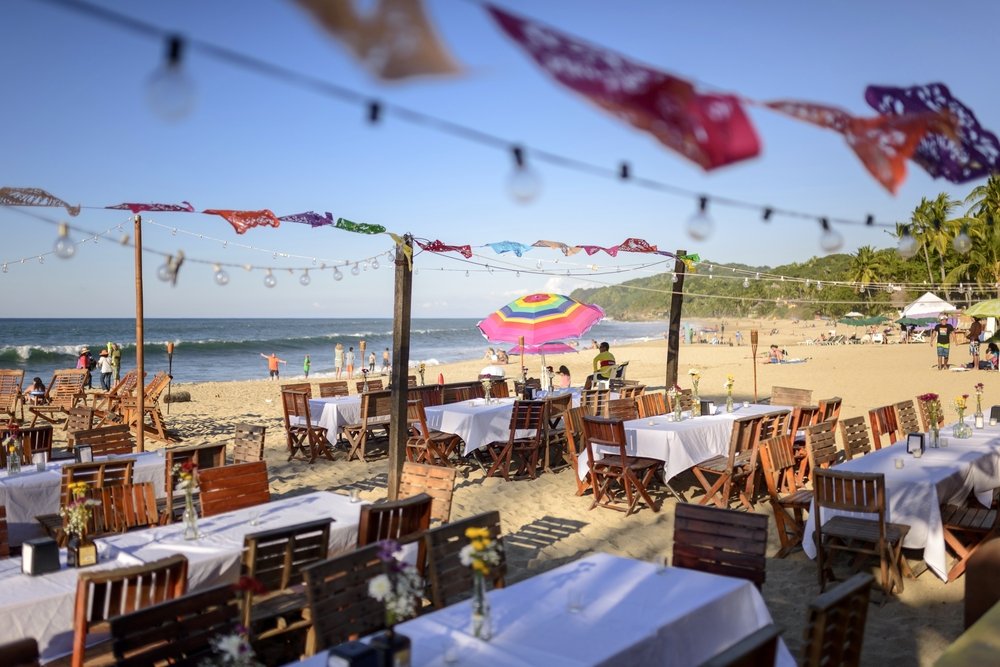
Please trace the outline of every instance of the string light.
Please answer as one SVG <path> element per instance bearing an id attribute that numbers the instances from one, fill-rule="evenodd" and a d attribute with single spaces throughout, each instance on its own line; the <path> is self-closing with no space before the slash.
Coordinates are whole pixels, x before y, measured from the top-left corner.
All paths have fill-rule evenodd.
<path id="1" fill-rule="evenodd" d="M 513 169 L 508 179 L 508 192 L 517 203 L 527 204 L 533 201 L 539 195 L 541 188 L 541 180 L 537 173 L 527 164 L 523 148 L 515 145 L 511 150 L 513 161 Z"/>
<path id="2" fill-rule="evenodd" d="M 844 244 L 844 238 L 839 232 L 831 227 L 828 218 L 824 217 L 820 219 L 820 225 L 822 229 L 820 240 L 820 247 L 827 253 L 832 253 L 841 249 Z"/>
<path id="3" fill-rule="evenodd" d="M 376 257 L 371 260 L 371 267 L 374 271 L 378 269 L 380 265 L 377 257 Z"/>
<path id="4" fill-rule="evenodd" d="M 356 261 L 352 266 L 351 270 L 351 274 L 355 276 L 359 275 L 360 273 L 359 265 Z"/>
<path id="5" fill-rule="evenodd" d="M 215 264 L 213 268 L 214 273 L 213 276 L 215 281 L 217 285 L 222 286 L 228 285 L 230 279 L 228 274 L 219 264 Z"/>
<path id="6" fill-rule="evenodd" d="M 302 274 L 299 279 L 299 283 L 303 286 L 308 286 L 311 281 L 309 274 L 308 269 L 302 272 Z"/>
<path id="7" fill-rule="evenodd" d="M 69 238 L 69 228 L 67 223 L 60 223 L 58 237 L 54 247 L 54 253 L 59 257 L 63 259 L 68 259 L 74 257 L 76 250 L 76 246 Z"/>
<path id="8" fill-rule="evenodd" d="M 687 232 L 695 241 L 704 241 L 710 237 L 714 227 L 714 223 L 708 214 L 708 196 L 699 197 L 698 210 L 687 220 Z"/>
<path id="9" fill-rule="evenodd" d="M 968 234 L 968 225 L 962 225 L 960 232 L 953 240 L 953 246 L 956 251 L 961 254 L 966 254 L 972 249 L 972 241 Z"/>
<path id="10" fill-rule="evenodd" d="M 341 281 L 343 278 L 343 274 L 340 270 L 339 268 L 335 267 L 334 270 L 334 277 L 335 281 Z"/>
<path id="11" fill-rule="evenodd" d="M 268 288 L 273 288 L 277 285 L 277 281 L 273 274 L 271 269 L 268 269 L 265 276 L 264 281 L 264 285 Z"/>
<path id="12" fill-rule="evenodd" d="M 900 256 L 905 259 L 909 259 L 916 255 L 918 248 L 918 244 L 916 240 L 911 234 L 909 225 L 902 226 L 902 232 L 899 238 L 897 246 L 897 250 Z"/>
<path id="13" fill-rule="evenodd" d="M 166 52 L 164 61 L 158 69 L 154 71 L 147 81 L 147 100 L 153 112 L 165 121 L 176 122 L 189 115 L 195 106 L 196 96 L 196 87 L 183 68 L 183 59 L 185 43 L 181 37 L 174 35 L 166 38 Z"/>
<path id="14" fill-rule="evenodd" d="M 749 278 L 745 277 L 743 281 L 742 286 L 745 288 L 749 288 L 750 284 Z"/>

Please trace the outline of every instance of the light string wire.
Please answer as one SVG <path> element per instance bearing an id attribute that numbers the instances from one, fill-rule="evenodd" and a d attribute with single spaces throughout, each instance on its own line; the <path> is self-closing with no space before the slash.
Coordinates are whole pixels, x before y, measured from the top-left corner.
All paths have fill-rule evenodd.
<path id="1" fill-rule="evenodd" d="M 507 152 L 516 147 L 540 161 L 569 170 L 619 181 L 626 181 L 642 188 L 697 200 L 705 196 L 713 203 L 733 208 L 756 211 L 767 219 L 777 215 L 816 222 L 826 220 L 831 223 L 896 229 L 895 223 L 878 222 L 871 217 L 861 220 L 804 212 L 772 205 L 765 205 L 720 195 L 712 195 L 646 177 L 631 175 L 624 179 L 622 165 L 628 165 L 631 173 L 631 161 L 625 160 L 613 168 L 526 145 L 465 125 L 396 104 L 390 104 L 349 88 L 206 41 L 185 37 L 184 42 L 206 55 L 235 67 L 324 95 L 345 103 L 359 104 L 366 110 L 373 105 L 401 120 L 461 139 Z M 82 0 L 43 0 L 48 4 L 75 12 L 142 36 L 164 39 L 176 38 L 175 32 Z"/>

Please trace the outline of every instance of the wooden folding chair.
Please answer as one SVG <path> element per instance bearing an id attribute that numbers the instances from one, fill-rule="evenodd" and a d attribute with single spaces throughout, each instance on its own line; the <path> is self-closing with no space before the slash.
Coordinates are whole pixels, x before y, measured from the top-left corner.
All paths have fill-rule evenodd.
<path id="1" fill-rule="evenodd" d="M 322 382 L 318 383 L 319 393 L 320 397 L 345 397 L 350 395 L 349 388 L 347 381 L 330 381 L 328 382 Z"/>
<path id="2" fill-rule="evenodd" d="M 805 449 L 807 455 L 800 465 L 797 476 L 797 482 L 801 486 L 807 483 L 811 478 L 812 472 L 818 468 L 828 468 L 837 463 L 840 456 L 836 446 L 836 419 L 809 426 L 805 430 L 806 444 Z"/>
<path id="3" fill-rule="evenodd" d="M 780 633 L 777 627 L 773 624 L 768 624 L 744 638 L 710 659 L 702 663 L 700 667 L 757 667 L 774 665 Z"/>
<path id="4" fill-rule="evenodd" d="M 199 470 L 197 474 L 202 512 L 202 516 L 206 517 L 270 502 L 270 496 L 267 467 L 264 461 Z"/>
<path id="5" fill-rule="evenodd" d="M 835 551 L 854 553 L 856 562 L 865 555 L 878 557 L 880 564 L 882 589 L 887 596 L 897 589 L 903 591 L 902 572 L 909 572 L 909 567 L 902 555 L 902 543 L 910 527 L 904 524 L 889 523 L 886 519 L 884 474 L 878 473 L 854 473 L 832 469 L 815 469 L 813 473 L 814 500 L 816 516 L 815 540 L 817 548 L 817 567 L 821 590 L 825 590 L 827 581 L 834 577 L 830 560 Z M 839 515 L 828 517 L 823 514 L 825 510 L 877 515 L 875 519 Z"/>
<path id="6" fill-rule="evenodd" d="M 235 594 L 232 585 L 222 585 L 188 594 L 110 619 L 110 631 L 116 667 L 145 667 L 156 664 L 183 665 L 197 665 L 215 658 L 214 639 L 232 633 L 240 612 L 235 604 Z"/>
<path id="7" fill-rule="evenodd" d="M 859 573 L 817 597 L 809 604 L 809 616 L 800 665 L 804 667 L 826 667 L 834 665 L 842 667 L 859 667 L 871 586 L 874 578 L 864 573 Z"/>
<path id="8" fill-rule="evenodd" d="M 819 422 L 828 421 L 832 419 L 838 419 L 839 417 L 842 405 L 842 397 L 833 397 L 826 399 L 822 399 L 818 401 L 819 414 L 818 419 Z"/>
<path id="9" fill-rule="evenodd" d="M 136 484 L 108 486 L 87 491 L 89 495 L 101 503 L 92 512 L 97 525 L 92 535 L 103 533 L 122 533 L 130 530 L 157 526 L 159 522 L 159 512 L 152 482 L 143 482 Z"/>
<path id="10" fill-rule="evenodd" d="M 97 426 L 103 426 L 109 423 L 117 423 L 123 420 L 121 402 L 125 397 L 132 396 L 136 388 L 138 375 L 137 369 L 133 369 L 125 374 L 109 391 L 97 391 L 92 394 L 92 405 L 94 416 L 97 420 Z"/>
<path id="11" fill-rule="evenodd" d="M 623 384 L 619 390 L 619 397 L 623 399 L 632 399 L 637 400 L 644 394 L 646 387 L 645 385 L 637 384 Z"/>
<path id="12" fill-rule="evenodd" d="M 93 429 L 95 425 L 95 414 L 94 409 L 86 406 L 79 406 L 66 411 L 67 416 L 64 425 L 64 429 L 66 433 L 67 445 L 67 449 L 72 450 L 76 445 L 76 432 Z"/>
<path id="13" fill-rule="evenodd" d="M 607 414 L 608 418 L 613 419 L 619 419 L 623 421 L 637 420 L 639 416 L 637 404 L 635 398 L 622 398 L 618 399 L 612 399 L 608 401 Z"/>
<path id="14" fill-rule="evenodd" d="M 370 380 L 356 382 L 356 389 L 358 394 L 374 391 L 382 391 L 384 387 L 382 379 L 372 379 Z"/>
<path id="15" fill-rule="evenodd" d="M 75 435 L 75 447 L 88 446 L 92 448 L 93 457 L 112 455 L 125 455 L 135 453 L 135 442 L 128 426 L 123 424 L 78 431 Z"/>
<path id="16" fill-rule="evenodd" d="M 379 557 L 380 545 L 373 544 L 311 565 L 303 570 L 309 607 L 315 638 L 315 651 L 321 651 L 353 639 L 371 634 L 385 628 L 385 603 L 376 600 L 368 594 L 368 582 L 385 571 L 385 566 Z"/>
<path id="17" fill-rule="evenodd" d="M 448 606 L 468 597 L 472 589 L 473 570 L 461 562 L 461 551 L 469 542 L 464 532 L 470 528 L 486 528 L 489 532 L 490 538 L 496 542 L 500 561 L 497 565 L 490 566 L 488 578 L 494 588 L 504 588 L 507 570 L 499 511 L 490 511 L 428 530 L 423 537 L 427 555 L 427 579 L 430 585 L 431 606 L 438 609 Z"/>
<path id="18" fill-rule="evenodd" d="M 22 639 L 16 640 L 0 645 L 0 663 L 8 667 L 38 667 L 40 664 L 39 660 L 40 656 L 37 641 L 33 638 L 27 637 Z"/>
<path id="19" fill-rule="evenodd" d="M 738 419 L 734 421 L 727 455 L 716 456 L 694 466 L 692 471 L 705 492 L 699 502 L 703 505 L 713 502 L 720 508 L 727 508 L 734 493 L 738 499 L 751 512 L 754 506 L 753 494 L 748 488 L 747 481 L 755 475 L 757 456 L 758 435 L 763 416 L 752 416 Z"/>
<path id="20" fill-rule="evenodd" d="M 650 418 L 656 416 L 667 414 L 668 410 L 664 392 L 645 392 L 639 397 L 638 404 L 639 414 L 640 418 Z"/>
<path id="21" fill-rule="evenodd" d="M 759 590 L 766 580 L 767 515 L 682 503 L 675 506 L 672 564 L 676 566 L 726 576 L 741 578 L 753 582 Z"/>
<path id="22" fill-rule="evenodd" d="M 804 514 L 809 511 L 813 495 L 811 490 L 800 488 L 796 479 L 796 468 L 790 434 L 784 433 L 760 442 L 760 454 L 761 464 L 769 499 L 774 515 L 781 547 L 774 557 L 783 558 L 802 542 L 805 523 Z"/>
<path id="23" fill-rule="evenodd" d="M 453 466 L 452 458 L 464 442 L 458 435 L 432 429 L 428 426 L 422 399 L 416 398 L 407 401 L 407 419 L 411 433 L 406 442 L 406 455 L 408 461 L 449 468 Z"/>
<path id="24" fill-rule="evenodd" d="M 325 518 L 245 535 L 242 562 L 242 574 L 260 583 L 266 592 L 257 594 L 252 586 L 243 591 L 241 609 L 243 626 L 248 628 L 255 642 L 279 635 L 299 635 L 304 646 L 305 633 L 312 625 L 306 613 L 307 599 L 304 587 L 303 569 L 311 565 L 326 560 L 329 548 L 330 518 Z"/>
<path id="25" fill-rule="evenodd" d="M 875 449 L 881 449 L 883 436 L 887 437 L 887 444 L 891 445 L 900 438 L 894 406 L 890 405 L 872 409 L 868 411 L 869 419 L 872 431 L 872 437 Z"/>
<path id="26" fill-rule="evenodd" d="M 296 391 L 305 393 L 308 399 L 312 399 L 312 390 L 311 383 L 307 382 L 301 382 L 299 383 L 286 383 L 281 385 L 279 389 L 283 392 L 288 391 Z"/>
<path id="27" fill-rule="evenodd" d="M 61 466 L 60 506 L 65 507 L 70 501 L 69 484 L 76 482 L 87 483 L 89 492 L 106 487 L 114 486 L 131 485 L 135 459 L 128 458 L 110 461 L 68 464 Z M 64 544 L 66 537 L 62 530 L 65 521 L 59 513 L 40 515 L 35 517 L 49 536 Z"/>
<path id="28" fill-rule="evenodd" d="M 161 514 L 161 520 L 165 523 L 170 523 L 180 518 L 185 508 L 185 492 L 177 491 L 178 475 L 174 469 L 189 462 L 193 462 L 199 471 L 226 465 L 226 442 L 191 446 L 175 447 L 168 447 L 163 449 L 165 469 L 165 496 L 159 503 Z M 193 494 L 196 505 L 200 500 L 200 493 L 199 489 L 194 489 Z"/>
<path id="29" fill-rule="evenodd" d="M 31 426 L 35 426 L 38 418 L 55 425 L 64 421 L 66 413 L 71 409 L 86 404 L 86 396 L 84 385 L 88 371 L 84 369 L 62 369 L 55 371 L 46 391 L 43 404 L 39 405 L 28 406 L 28 410 L 32 415 Z"/>
<path id="30" fill-rule="evenodd" d="M 81 571 L 78 577 L 74 617 L 72 667 L 84 667 L 88 652 L 94 652 L 94 647 L 87 647 L 86 643 L 89 635 L 100 631 L 111 618 L 179 597 L 186 592 L 188 563 L 187 558 L 179 554 L 164 559 L 137 566 L 109 570 Z M 103 647 L 110 650 L 110 644 L 105 643 Z"/>
<path id="31" fill-rule="evenodd" d="M 54 438 L 53 427 L 48 424 L 40 426 L 22 428 L 20 432 L 23 440 L 23 445 L 25 460 L 23 465 L 28 465 L 32 462 L 34 454 L 39 453 L 45 453 L 47 461 L 51 461 L 53 457 L 53 442 Z"/>
<path id="32" fill-rule="evenodd" d="M 173 378 L 166 373 L 158 372 L 144 389 L 143 406 L 139 408 L 137 396 L 133 393 L 120 399 L 125 423 L 137 434 L 139 427 L 143 428 L 148 437 L 166 442 L 174 441 L 168 434 L 160 406 L 160 398 Z"/>
<path id="33" fill-rule="evenodd" d="M 556 461 L 564 459 L 563 453 L 567 445 L 566 420 L 567 415 L 572 406 L 572 395 L 568 393 L 563 393 L 545 398 L 548 404 L 547 414 L 546 439 L 543 466 L 544 471 L 551 471 L 552 451 L 557 452 Z"/>
<path id="34" fill-rule="evenodd" d="M 384 540 L 393 540 L 401 544 L 421 541 L 424 532 L 429 528 L 433 507 L 433 498 L 425 492 L 415 496 L 373 505 L 369 504 L 362 505 L 360 512 L 357 546 L 362 547 Z M 418 555 L 416 565 L 418 571 L 422 576 L 426 564 L 424 547 L 422 541 L 418 544 Z"/>
<path id="35" fill-rule="evenodd" d="M 24 374 L 24 370 L 0 369 L 0 415 L 5 415 L 11 419 L 17 419 L 24 422 L 24 398 L 22 389 Z M 17 417 L 19 409 L 20 417 Z"/>
<path id="36" fill-rule="evenodd" d="M 858 456 L 862 456 L 872 451 L 872 446 L 868 434 L 867 425 L 863 417 L 858 416 L 844 419 L 840 421 L 841 433 L 844 446 L 844 455 L 846 460 L 850 460 Z"/>
<path id="37" fill-rule="evenodd" d="M 896 415 L 898 432 L 901 438 L 905 438 L 906 434 L 923 432 L 920 425 L 919 416 L 913 400 L 906 400 L 893 405 Z"/>
<path id="38" fill-rule="evenodd" d="M 591 486 L 589 471 L 584 479 L 580 478 L 578 472 L 579 456 L 581 452 L 586 450 L 586 443 L 583 428 L 583 421 L 584 413 L 582 407 L 572 407 L 564 418 L 566 441 L 566 448 L 563 456 L 571 471 L 572 476 L 576 483 L 577 488 L 576 495 L 581 497 Z"/>
<path id="39" fill-rule="evenodd" d="M 392 409 L 390 390 L 371 392 L 362 394 L 361 401 L 360 422 L 343 426 L 343 433 L 349 444 L 348 461 L 356 457 L 363 461 L 367 461 L 367 444 L 375 429 L 387 430 Z"/>
<path id="40" fill-rule="evenodd" d="M 772 386 L 770 405 L 776 405 L 794 407 L 803 407 L 813 405 L 812 398 L 812 390 L 797 388 L 778 386 Z"/>
<path id="41" fill-rule="evenodd" d="M 589 473 L 594 497 L 590 510 L 599 506 L 624 512 L 626 516 L 633 512 L 640 498 L 655 512 L 659 512 L 659 503 L 653 501 L 647 490 L 662 462 L 655 459 L 627 455 L 626 437 L 622 421 L 596 417 L 584 416 L 582 421 L 589 462 Z M 599 452 L 603 452 L 603 458 L 597 459 L 595 455 Z"/>
<path id="42" fill-rule="evenodd" d="M 1000 536 L 1000 512 L 996 509 L 971 506 L 971 502 L 965 505 L 942 505 L 940 509 L 946 544 L 955 555 L 956 561 L 948 572 L 948 582 L 953 581 L 964 573 L 969 559 L 984 542 L 991 538 Z M 994 491 L 994 508 L 998 492 Z"/>
<path id="43" fill-rule="evenodd" d="M 432 501 L 431 519 L 444 523 L 448 523 L 450 519 L 455 480 L 458 473 L 455 469 L 406 461 L 403 465 L 399 488 L 399 498 L 407 498 L 423 494 L 431 495 Z"/>
<path id="44" fill-rule="evenodd" d="M 939 426 L 944 424 L 944 413 L 941 404 L 940 399 L 936 399 L 929 401 L 921 400 L 918 396 L 916 400 L 919 410 L 921 427 L 921 431 L 926 432 L 930 430 L 930 421 L 929 417 L 931 404 L 933 404 L 935 413 L 938 418 L 938 422 Z"/>
<path id="45" fill-rule="evenodd" d="M 502 475 L 506 481 L 510 481 L 510 467 L 513 459 L 516 455 L 519 459 L 517 471 L 513 474 L 517 477 L 526 474 L 533 480 L 536 476 L 541 454 L 546 442 L 546 433 L 548 413 L 548 403 L 543 400 L 536 401 L 515 401 L 509 424 L 509 435 L 507 441 L 490 443 L 487 447 L 492 463 L 485 476 Z"/>
<path id="46" fill-rule="evenodd" d="M 585 415 L 600 417 L 607 417 L 608 402 L 610 399 L 610 389 L 584 389 L 581 393 L 580 407 L 583 408 Z"/>
<path id="47" fill-rule="evenodd" d="M 304 392 L 298 391 L 282 391 L 282 399 L 284 423 L 289 462 L 300 456 L 311 464 L 321 455 L 333 461 L 333 455 L 327 439 L 327 429 L 313 423 L 311 418 L 308 395 Z"/>
<path id="48" fill-rule="evenodd" d="M 238 423 L 235 428 L 232 462 L 236 464 L 260 461 L 264 460 L 264 451 L 266 426 Z"/>

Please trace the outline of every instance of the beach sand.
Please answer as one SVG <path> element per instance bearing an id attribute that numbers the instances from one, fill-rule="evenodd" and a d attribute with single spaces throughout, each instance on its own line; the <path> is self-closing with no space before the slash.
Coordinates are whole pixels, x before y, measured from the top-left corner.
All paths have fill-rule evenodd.
<path id="1" fill-rule="evenodd" d="M 905 400 L 930 390 L 941 395 L 949 422 L 954 421 L 951 398 L 971 391 L 976 381 L 986 383 L 984 406 L 1000 403 L 1000 373 L 935 371 L 934 349 L 930 344 L 821 346 L 804 344 L 831 328 L 824 323 L 726 321 L 726 339 L 740 329 L 745 345 L 738 347 L 698 344 L 680 346 L 680 385 L 690 387 L 687 371 L 697 366 L 702 372 L 701 395 L 723 402 L 725 375 L 735 375 L 735 400 L 754 400 L 753 363 L 748 342 L 751 323 L 761 330 L 759 351 L 764 353 L 772 342 L 786 348 L 790 356 L 808 359 L 804 364 L 756 365 L 759 397 L 769 397 L 772 385 L 813 389 L 813 399 L 843 396 L 842 418 L 866 414 L 869 408 Z M 666 498 L 658 514 L 646 508 L 627 518 L 618 512 L 590 508 L 590 497 L 576 497 L 573 474 L 566 470 L 531 481 L 488 479 L 476 468 L 457 484 L 452 515 L 456 519 L 497 508 L 501 514 L 509 561 L 509 581 L 516 581 L 598 550 L 648 560 L 660 560 L 670 555 L 674 501 Z M 227 440 L 238 422 L 267 425 L 267 458 L 275 496 L 318 490 L 343 492 L 352 487 L 361 489 L 363 499 L 372 501 L 386 496 L 387 458 L 368 463 L 318 460 L 313 466 L 302 462 L 287 463 L 278 383 L 261 380 L 173 385 L 191 393 L 191 402 L 171 404 L 167 424 L 189 444 Z M 863 664 L 931 664 L 961 632 L 964 578 L 947 585 L 927 571 L 914 580 L 905 580 L 905 592 L 881 606 L 873 603 L 869 608 Z M 799 551 L 784 559 L 769 559 L 763 596 L 793 655 L 801 648 L 808 602 L 819 593 L 815 563 Z M 627 377 L 657 388 L 664 385 L 666 341 L 611 347 L 619 362 L 629 361 Z M 440 372 L 448 382 L 474 378 L 487 361 L 474 360 L 427 368 L 427 381 L 435 383 Z M 568 365 L 577 386 L 590 371 L 592 349 L 573 354 L 548 356 L 549 365 Z M 953 345 L 952 364 L 969 362 L 967 344 Z M 769 554 L 778 550 L 778 539 L 771 519 Z M 682 491 L 695 491 L 685 475 L 676 478 Z M 540 360 L 528 356 L 526 365 L 536 377 Z M 771 516 L 769 504 L 761 502 L 756 511 Z M 512 359 L 507 375 L 516 375 L 517 359 Z M 837 333 L 854 333 L 842 326 Z"/>

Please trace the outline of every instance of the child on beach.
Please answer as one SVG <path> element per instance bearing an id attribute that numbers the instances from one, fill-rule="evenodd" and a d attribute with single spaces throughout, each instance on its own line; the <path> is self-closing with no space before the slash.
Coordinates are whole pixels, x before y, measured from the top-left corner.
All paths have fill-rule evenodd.
<path id="1" fill-rule="evenodd" d="M 390 353 L 389 348 L 385 348 L 385 349 L 382 355 L 382 365 L 381 372 L 384 376 L 391 372 L 390 367 Z"/>
<path id="2" fill-rule="evenodd" d="M 311 366 L 311 362 L 310 357 L 307 353 L 304 360 L 303 365 L 304 378 L 308 378 Z"/>

